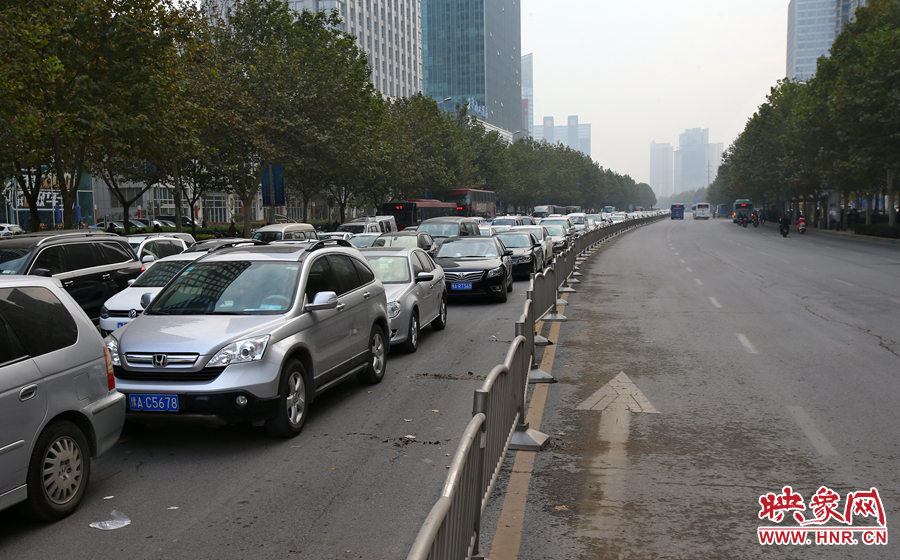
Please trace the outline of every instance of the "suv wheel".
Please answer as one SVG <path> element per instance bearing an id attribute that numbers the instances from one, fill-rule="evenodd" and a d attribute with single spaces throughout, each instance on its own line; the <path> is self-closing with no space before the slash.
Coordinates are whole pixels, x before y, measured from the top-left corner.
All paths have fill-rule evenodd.
<path id="1" fill-rule="evenodd" d="M 408 336 L 403 346 L 403 350 L 408 353 L 412 353 L 416 352 L 419 340 L 419 332 L 420 330 L 418 314 L 416 310 L 413 310 L 411 314 L 408 330 Z"/>
<path id="2" fill-rule="evenodd" d="M 265 426 L 270 435 L 277 437 L 290 438 L 299 434 L 307 417 L 310 398 L 310 390 L 305 369 L 300 361 L 293 359 L 288 362 L 283 371 L 279 389 L 278 406 L 275 416 L 266 421 Z"/>
<path id="3" fill-rule="evenodd" d="M 27 477 L 28 500 L 25 505 L 28 514 L 33 518 L 49 521 L 63 518 L 75 510 L 82 499 L 86 490 L 90 475 L 90 451 L 85 436 L 77 426 L 67 421 L 58 421 L 48 426 L 39 437 L 32 454 Z"/>
<path id="4" fill-rule="evenodd" d="M 439 315 L 431 322 L 431 328 L 434 330 L 442 330 L 446 327 L 447 321 L 447 298 L 444 294 L 441 299 Z"/>
<path id="5" fill-rule="evenodd" d="M 512 292 L 513 290 L 513 282 L 514 284 L 512 272 L 510 273 L 508 277 L 508 282 L 506 291 L 508 292 Z"/>
<path id="6" fill-rule="evenodd" d="M 387 347 L 385 341 L 384 332 L 380 326 L 376 325 L 371 330 L 369 348 L 370 350 L 368 366 L 358 374 L 358 380 L 363 383 L 370 384 L 375 384 L 381 382 L 384 376 L 386 369 L 386 365 Z"/>

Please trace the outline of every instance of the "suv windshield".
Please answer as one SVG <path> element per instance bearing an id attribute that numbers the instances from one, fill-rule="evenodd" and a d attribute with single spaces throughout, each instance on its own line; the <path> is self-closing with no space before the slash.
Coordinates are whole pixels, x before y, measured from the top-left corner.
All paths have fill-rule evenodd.
<path id="1" fill-rule="evenodd" d="M 266 242 L 278 241 L 282 239 L 282 232 L 278 231 L 269 231 L 267 232 L 256 232 L 252 238 Z"/>
<path id="2" fill-rule="evenodd" d="M 377 238 L 376 239 L 372 246 L 375 247 L 389 246 L 404 247 L 418 247 L 418 238 L 414 235 L 404 235 L 402 236 L 385 236 Z"/>
<path id="3" fill-rule="evenodd" d="M 430 234 L 434 237 L 451 237 L 459 234 L 460 227 L 458 223 L 424 223 L 419 226 L 418 231 L 422 231 Z"/>
<path id="4" fill-rule="evenodd" d="M 296 294 L 301 263 L 236 261 L 238 262 L 210 262 L 190 265 L 175 277 L 174 281 L 165 288 L 147 309 L 146 314 L 181 315 L 236 314 L 261 315 L 285 313 L 291 306 Z"/>
<path id="5" fill-rule="evenodd" d="M 357 223 L 355 224 L 343 224 L 338 227 L 337 231 L 342 232 L 361 233 L 365 232 L 366 227 L 365 223 Z"/>
<path id="6" fill-rule="evenodd" d="M 496 244 L 490 240 L 472 242 L 466 241 L 454 241 L 443 244 L 437 254 L 437 258 L 480 258 L 491 257 L 495 258 L 499 256 Z"/>
<path id="7" fill-rule="evenodd" d="M 188 261 L 179 261 L 159 262 L 148 269 L 135 280 L 131 287 L 162 287 L 181 270 L 188 264 Z"/>
<path id="8" fill-rule="evenodd" d="M 32 245 L 15 247 L 7 242 L 0 244 L 0 274 L 16 274 L 22 266 L 32 249 Z"/>
<path id="9" fill-rule="evenodd" d="M 554 224 L 549 224 L 545 226 L 548 232 L 552 236 L 561 236 L 565 235 L 565 231 L 563 226 Z M 544 223 L 541 224 L 544 225 Z"/>

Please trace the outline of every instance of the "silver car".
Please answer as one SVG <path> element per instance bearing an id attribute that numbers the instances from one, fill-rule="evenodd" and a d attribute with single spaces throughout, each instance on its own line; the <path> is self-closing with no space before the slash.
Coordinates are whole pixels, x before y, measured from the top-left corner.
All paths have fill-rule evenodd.
<path id="1" fill-rule="evenodd" d="M 248 421 L 265 426 L 272 436 L 292 437 L 300 432 L 314 398 L 354 374 L 362 383 L 379 383 L 385 375 L 389 325 L 384 287 L 357 249 L 344 240 L 324 240 L 293 244 L 240 247 L 208 253 L 177 274 L 137 318 L 106 338 L 112 356 L 118 385 L 127 396 L 128 418 L 140 423 L 171 415 L 216 417 L 226 422 Z"/>
<path id="2" fill-rule="evenodd" d="M 423 325 L 431 325 L 433 330 L 444 330 L 447 320 L 447 295 L 443 269 L 435 263 L 426 252 L 418 248 L 396 247 L 372 247 L 361 249 L 362 253 L 369 262 L 376 274 L 385 286 L 388 312 L 391 323 L 390 343 L 401 345 L 406 352 L 415 352 L 418 346 L 420 330 Z"/>
<path id="3" fill-rule="evenodd" d="M 83 310 L 62 287 L 60 280 L 35 276 L 0 276 L 0 412 L 0 510 L 23 501 L 26 514 L 44 520 L 59 519 L 73 512 L 85 495 L 90 477 L 90 458 L 100 456 L 117 442 L 125 420 L 124 396 L 116 390 L 111 361 L 98 332 Z"/>

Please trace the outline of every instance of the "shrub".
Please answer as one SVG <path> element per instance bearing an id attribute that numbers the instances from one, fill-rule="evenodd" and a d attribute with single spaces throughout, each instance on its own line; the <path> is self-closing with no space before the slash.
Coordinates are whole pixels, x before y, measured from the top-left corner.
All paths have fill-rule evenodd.
<path id="1" fill-rule="evenodd" d="M 849 227 L 856 234 L 896 239 L 900 239 L 900 226 L 891 226 L 879 224 L 873 225 L 857 224 Z"/>

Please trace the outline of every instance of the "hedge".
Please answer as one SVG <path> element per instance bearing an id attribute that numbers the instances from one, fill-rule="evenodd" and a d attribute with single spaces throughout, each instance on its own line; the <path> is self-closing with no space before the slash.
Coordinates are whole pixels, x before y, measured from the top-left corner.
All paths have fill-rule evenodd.
<path id="1" fill-rule="evenodd" d="M 893 226 L 878 224 L 872 225 L 860 224 L 856 224 L 848 227 L 857 234 L 887 238 L 900 239 L 900 226 Z"/>

